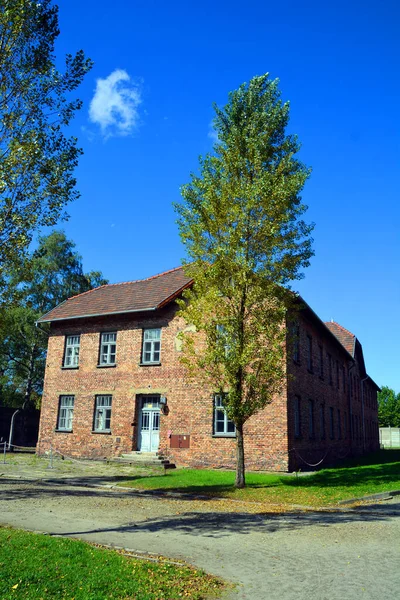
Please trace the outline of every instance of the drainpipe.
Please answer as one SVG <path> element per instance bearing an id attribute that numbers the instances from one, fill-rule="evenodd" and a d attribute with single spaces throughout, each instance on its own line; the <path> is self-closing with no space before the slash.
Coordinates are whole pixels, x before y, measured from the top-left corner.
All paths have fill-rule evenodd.
<path id="1" fill-rule="evenodd" d="M 362 411 L 362 417 L 363 437 L 363 452 L 365 452 L 366 445 L 365 434 L 365 428 L 364 407 L 364 382 L 369 379 L 369 376 L 368 376 L 361 380 L 361 391 Z"/>

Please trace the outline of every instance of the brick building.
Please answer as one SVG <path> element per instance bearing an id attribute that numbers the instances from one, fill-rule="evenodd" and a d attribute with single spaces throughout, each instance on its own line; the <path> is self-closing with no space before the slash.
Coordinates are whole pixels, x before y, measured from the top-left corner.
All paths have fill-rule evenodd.
<path id="1" fill-rule="evenodd" d="M 200 384 L 187 379 L 180 361 L 181 343 L 178 334 L 188 326 L 177 313 L 176 299 L 191 282 L 181 267 L 144 280 L 104 286 L 69 299 L 42 317 L 38 323 L 50 322 L 50 333 L 37 453 L 43 453 L 51 447 L 69 456 L 92 458 L 109 458 L 132 452 L 161 452 L 179 466 L 232 468 L 235 464 L 235 429 L 223 410 L 222 398 Z M 251 470 L 287 471 L 323 460 L 325 465 L 349 454 L 366 452 L 379 448 L 377 413 L 377 386 L 366 373 L 361 345 L 355 336 L 336 323 L 323 323 L 304 302 L 287 354 L 287 378 L 285 390 L 261 412 L 249 419 L 245 426 L 246 467 Z"/>

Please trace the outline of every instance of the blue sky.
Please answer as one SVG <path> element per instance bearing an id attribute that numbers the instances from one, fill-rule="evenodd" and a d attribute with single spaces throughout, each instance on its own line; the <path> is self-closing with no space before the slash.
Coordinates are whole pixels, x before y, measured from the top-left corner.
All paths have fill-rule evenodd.
<path id="1" fill-rule="evenodd" d="M 184 252 L 179 240 L 172 203 L 179 200 L 179 187 L 189 179 L 190 172 L 197 169 L 199 155 L 211 151 L 210 123 L 213 116 L 212 103 L 225 104 L 228 93 L 253 76 L 268 72 L 279 79 L 283 99 L 291 102 L 290 132 L 297 133 L 302 143 L 301 159 L 314 169 L 302 195 L 309 206 L 308 219 L 315 222 L 315 256 L 302 281 L 294 285 L 323 320 L 333 319 L 356 334 L 362 344 L 369 373 L 379 385 L 388 385 L 400 392 L 399 344 L 400 252 L 398 180 L 400 157 L 398 106 L 400 101 L 398 32 L 400 24 L 400 5 L 394 0 L 377 1 L 362 0 L 322 2 L 204 1 L 200 3 L 148 1 L 59 0 L 61 34 L 57 43 L 57 58 L 82 48 L 96 63 L 77 93 L 85 104 L 71 128 L 85 151 L 76 174 L 81 198 L 69 207 L 70 220 L 62 226 L 83 256 L 85 270 L 100 269 L 111 282 L 142 278 L 179 265 Z M 113 119 L 112 105 L 120 111 L 118 119 Z"/>

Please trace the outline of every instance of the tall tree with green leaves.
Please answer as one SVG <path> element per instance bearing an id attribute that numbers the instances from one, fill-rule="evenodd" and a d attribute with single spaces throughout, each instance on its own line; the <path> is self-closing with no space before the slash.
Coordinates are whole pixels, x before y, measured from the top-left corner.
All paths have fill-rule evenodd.
<path id="1" fill-rule="evenodd" d="M 82 152 L 77 146 L 77 138 L 66 136 L 66 129 L 75 113 L 81 106 L 81 100 L 69 98 L 93 64 L 80 50 L 75 56 L 67 54 L 64 73 L 55 68 L 54 44 L 59 34 L 58 19 L 58 7 L 49 0 L 34 1 L 28 0 L 0 0 L 0 237 L 0 276 L 6 264 L 22 256 L 31 241 L 33 232 L 40 227 L 53 225 L 64 216 L 65 205 L 79 196 L 75 188 L 74 169 Z"/>
<path id="2" fill-rule="evenodd" d="M 12 302 L 0 312 L 0 391 L 4 404 L 20 406 L 39 401 L 42 392 L 47 344 L 46 327 L 36 328 L 38 318 L 69 297 L 108 283 L 99 272 L 83 273 L 82 260 L 75 248 L 75 244 L 61 231 L 55 231 L 49 235 L 40 237 L 37 248 L 26 261 L 22 277 L 20 269 L 9 272 L 6 283 L 11 292 Z"/>
<path id="3" fill-rule="evenodd" d="M 183 360 L 191 373 L 205 378 L 215 391 L 223 395 L 223 405 L 228 417 L 235 424 L 237 449 L 236 487 L 245 487 L 245 425 L 249 418 L 265 407 L 282 388 L 286 375 L 285 365 L 286 315 L 293 298 L 288 291 L 289 282 L 302 277 L 301 269 L 308 266 L 312 251 L 310 234 L 313 227 L 300 219 L 306 209 L 299 195 L 311 172 L 296 156 L 300 148 L 297 137 L 286 132 L 289 116 L 289 103 L 282 103 L 277 80 L 270 80 L 267 74 L 252 79 L 230 94 L 228 103 L 222 108 L 215 107 L 214 129 L 218 137 L 212 153 L 200 159 L 200 174 L 192 174 L 190 182 L 182 187 L 183 202 L 176 206 L 180 234 L 189 258 L 186 264 L 187 273 L 194 278 L 194 287 L 187 291 L 181 305 L 181 314 L 198 332 L 188 330 L 183 336 Z"/>
<path id="4" fill-rule="evenodd" d="M 380 392 L 378 392 L 378 418 L 380 427 L 400 427 L 400 394 L 398 394 L 392 389 L 387 386 L 383 386 Z"/>

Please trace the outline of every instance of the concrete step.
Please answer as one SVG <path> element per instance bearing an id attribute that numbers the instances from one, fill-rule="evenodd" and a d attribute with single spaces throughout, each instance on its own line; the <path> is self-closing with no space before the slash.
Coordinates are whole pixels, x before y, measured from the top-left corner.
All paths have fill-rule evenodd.
<path id="1" fill-rule="evenodd" d="M 169 459 L 165 459 L 162 455 L 155 452 L 145 452 L 133 451 L 129 453 L 124 453 L 119 457 L 112 458 L 110 462 L 119 462 L 117 463 L 145 466 L 158 466 L 165 469 L 171 469 L 176 468 L 175 464 L 170 463 Z"/>

